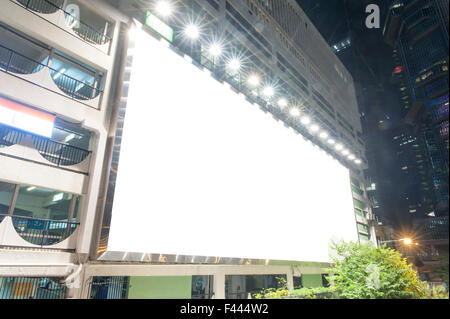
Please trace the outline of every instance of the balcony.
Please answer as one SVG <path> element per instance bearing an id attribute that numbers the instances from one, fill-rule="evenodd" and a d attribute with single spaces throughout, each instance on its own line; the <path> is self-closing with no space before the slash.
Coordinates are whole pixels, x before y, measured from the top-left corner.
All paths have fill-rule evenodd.
<path id="1" fill-rule="evenodd" d="M 50 55 L 43 50 L 37 55 L 42 62 L 40 62 L 24 54 L 18 52 L 0 43 L 0 71 L 13 75 L 19 78 L 45 88 L 51 91 L 62 95 L 96 109 L 99 109 L 101 96 L 102 96 L 101 79 L 96 78 L 85 71 L 75 67 L 67 67 L 68 63 L 65 58 L 56 56 L 52 58 L 52 67 L 48 66 L 48 62 Z M 26 48 L 25 51 L 36 54 L 31 48 Z M 67 75 L 71 71 L 75 76 Z M 54 65 L 60 69 L 53 68 Z"/>
<path id="2" fill-rule="evenodd" d="M 46 248 L 61 250 L 74 250 L 78 234 L 78 211 L 80 210 L 81 196 L 28 185 L 16 185 L 0 181 L 0 246 L 7 247 L 37 248 L 41 249 Z"/>
<path id="3" fill-rule="evenodd" d="M 17 246 L 30 246 L 27 244 L 33 244 L 29 247 L 35 247 L 44 248 L 47 246 L 53 246 L 55 249 L 55 245 L 62 242 L 73 234 L 79 223 L 56 220 L 42 219 L 29 217 L 15 216 L 0 215 L 0 220 L 7 225 L 5 228 L 11 228 L 11 223 L 14 228 L 18 236 L 26 242 L 26 244 L 20 242 L 23 240 L 19 240 L 17 236 L 8 236 L 8 239 L 1 244 L 3 245 L 7 244 L 11 246 L 16 246 L 11 244 L 13 242 L 19 243 Z M 11 230 L 7 231 L 11 234 Z"/>
<path id="4" fill-rule="evenodd" d="M 36 13 L 44 19 L 56 25 L 76 37 L 89 44 L 94 46 L 106 54 L 109 54 L 112 33 L 113 29 L 110 23 L 81 4 L 74 1 L 54 0 L 9 0 L 19 4 L 26 9 Z"/>
<path id="5" fill-rule="evenodd" d="M 45 165 L 65 169 L 77 173 L 87 175 L 89 170 L 91 151 L 67 144 L 59 142 L 37 135 L 26 132 L 6 125 L 0 124 L 0 155 L 7 156 Z"/>

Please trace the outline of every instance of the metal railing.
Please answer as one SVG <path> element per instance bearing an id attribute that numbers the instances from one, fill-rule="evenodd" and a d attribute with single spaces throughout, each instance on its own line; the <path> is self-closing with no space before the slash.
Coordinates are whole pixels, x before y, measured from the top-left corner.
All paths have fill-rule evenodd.
<path id="1" fill-rule="evenodd" d="M 54 141 L 50 139 L 14 128 L 0 123 L 0 146 L 10 146 L 19 142 L 27 135 L 31 135 L 34 147 L 45 159 L 59 167 L 62 166 L 72 166 L 80 163 L 88 157 L 92 153 L 90 151 L 70 145 Z"/>
<path id="2" fill-rule="evenodd" d="M 26 133 L 22 131 L 13 129 L 8 126 L 0 124 L 0 148 L 2 147 L 6 147 L 14 145 L 20 143 L 22 140 L 26 135 Z"/>
<path id="3" fill-rule="evenodd" d="M 66 294 L 67 287 L 48 278 L 38 277 L 0 277 L 0 299 L 64 299 Z"/>
<path id="4" fill-rule="evenodd" d="M 0 68 L 4 69 L 7 72 L 11 72 L 19 74 L 30 74 L 35 73 L 47 66 L 43 64 L 23 55 L 4 46 L 0 44 Z"/>
<path id="5" fill-rule="evenodd" d="M 71 28 L 80 38 L 89 43 L 97 45 L 102 45 L 110 42 L 111 38 L 102 32 L 95 30 L 93 27 L 77 18 L 64 10 L 63 8 L 64 0 L 16 0 L 21 4 L 27 9 L 33 10 L 33 11 L 46 14 L 53 13 L 59 10 L 63 11 L 67 22 L 68 20 L 72 23 L 76 20 L 78 27 L 76 28 Z"/>
<path id="6" fill-rule="evenodd" d="M 15 0 L 24 6 L 26 8 L 34 11 L 40 13 L 48 14 L 53 13 L 57 11 L 62 8 L 64 1 L 65 0 Z"/>
<path id="7" fill-rule="evenodd" d="M 94 87 L 51 68 L 46 65 L 36 61 L 2 45 L 0 45 L 0 69 L 3 69 L 6 73 L 29 74 L 35 73 L 44 68 L 48 68 L 51 76 L 55 84 L 67 95 L 73 99 L 80 100 L 89 100 L 94 98 L 101 94 L 102 90 Z M 55 80 L 55 78 L 58 73 L 58 76 Z"/>
<path id="8" fill-rule="evenodd" d="M 59 243 L 71 235 L 79 224 L 78 222 L 72 222 L 57 220 L 44 219 L 22 216 L 11 215 L 11 218 L 15 229 L 19 236 L 28 242 L 43 247 Z"/>
<path id="9" fill-rule="evenodd" d="M 88 84 L 73 78 L 64 74 L 59 73 L 59 71 L 49 68 L 51 77 L 57 86 L 67 95 L 78 100 L 87 100 L 92 99 L 98 96 L 102 91 Z M 55 79 L 56 74 L 60 75 Z"/>
<path id="10" fill-rule="evenodd" d="M 126 299 L 128 292 L 128 285 L 129 277 L 94 277 L 91 284 L 90 297 L 92 299 Z"/>

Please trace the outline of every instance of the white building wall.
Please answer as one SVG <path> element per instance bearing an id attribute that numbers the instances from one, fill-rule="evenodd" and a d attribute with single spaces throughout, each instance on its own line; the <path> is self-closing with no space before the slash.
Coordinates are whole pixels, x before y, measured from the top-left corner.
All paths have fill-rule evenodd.
<path id="1" fill-rule="evenodd" d="M 98 191 L 100 186 L 104 155 L 111 113 L 114 102 L 111 98 L 112 75 L 120 22 L 127 21 L 126 17 L 103 1 L 79 1 L 109 21 L 114 29 L 111 42 L 105 46 L 99 46 L 86 42 L 68 28 L 62 10 L 52 14 L 42 14 L 26 9 L 13 0 L 4 0 L 0 12 L 0 23 L 5 25 L 58 50 L 71 57 L 80 61 L 105 74 L 102 96 L 94 101 L 78 101 L 71 98 L 56 87 L 46 67 L 37 74 L 23 75 L 0 72 L 0 94 L 17 101 L 31 106 L 73 123 L 80 123 L 82 127 L 92 132 L 90 149 L 91 151 L 88 175 L 45 165 L 12 157 L 0 156 L 0 180 L 9 183 L 30 185 L 69 193 L 82 195 L 82 206 L 79 211 L 80 224 L 70 240 L 70 248 L 75 248 L 75 254 L 69 252 L 41 250 L 21 254 L 14 250 L 4 251 L 0 248 L 0 276 L 4 268 L 8 264 L 8 274 L 12 275 L 15 271 L 20 275 L 20 265 L 35 265 L 41 257 L 47 265 L 70 264 L 79 262 L 79 258 L 85 259 L 89 252 L 97 207 Z M 21 153 L 28 160 L 33 149 L 26 150 Z M 16 145 L 4 149 L 16 148 L 21 146 Z M 68 255 L 78 256 L 68 260 Z M 60 276 L 67 276 L 66 272 L 62 272 Z"/>

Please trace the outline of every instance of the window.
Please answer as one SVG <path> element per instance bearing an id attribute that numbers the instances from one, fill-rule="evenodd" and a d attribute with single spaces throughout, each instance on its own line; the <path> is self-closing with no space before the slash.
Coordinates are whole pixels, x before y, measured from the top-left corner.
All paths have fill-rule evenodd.
<path id="1" fill-rule="evenodd" d="M 10 207 L 11 202 L 15 187 L 15 185 L 10 183 L 2 182 L 0 180 L 0 221 L 2 220 L 5 215 L 7 215 Z"/>
<path id="2" fill-rule="evenodd" d="M 321 277 L 322 275 L 322 283 L 323 287 L 329 287 L 330 285 L 329 280 L 328 282 L 327 277 L 330 275 L 326 274 L 322 274 Z"/>
<path id="3" fill-rule="evenodd" d="M 72 210 L 73 216 L 71 221 L 75 222 L 77 217 L 77 213 L 74 208 L 78 208 L 79 197 L 74 195 L 57 191 L 34 187 L 35 186 L 24 186 L 20 186 L 13 214 L 15 216 L 33 217 L 33 218 L 50 220 L 67 221 Z M 70 203 L 73 199 L 74 203 Z"/>

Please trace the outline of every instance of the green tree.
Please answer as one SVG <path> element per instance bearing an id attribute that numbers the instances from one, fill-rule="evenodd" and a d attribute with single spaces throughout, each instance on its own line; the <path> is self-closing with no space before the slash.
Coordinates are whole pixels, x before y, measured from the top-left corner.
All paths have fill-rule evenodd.
<path id="1" fill-rule="evenodd" d="M 437 266 L 437 272 L 440 276 L 443 282 L 446 283 L 447 287 L 449 284 L 449 255 L 447 254 L 443 255 L 442 254 L 439 258 L 439 266 Z"/>
<path id="2" fill-rule="evenodd" d="M 428 293 L 427 284 L 419 280 L 417 273 L 400 253 L 385 246 L 377 247 L 370 243 L 367 244 L 339 242 L 341 243 L 333 243 L 331 247 L 335 255 L 332 256 L 335 266 L 329 270 L 330 275 L 328 278 L 339 298 L 348 299 L 400 299 L 427 298 Z"/>

